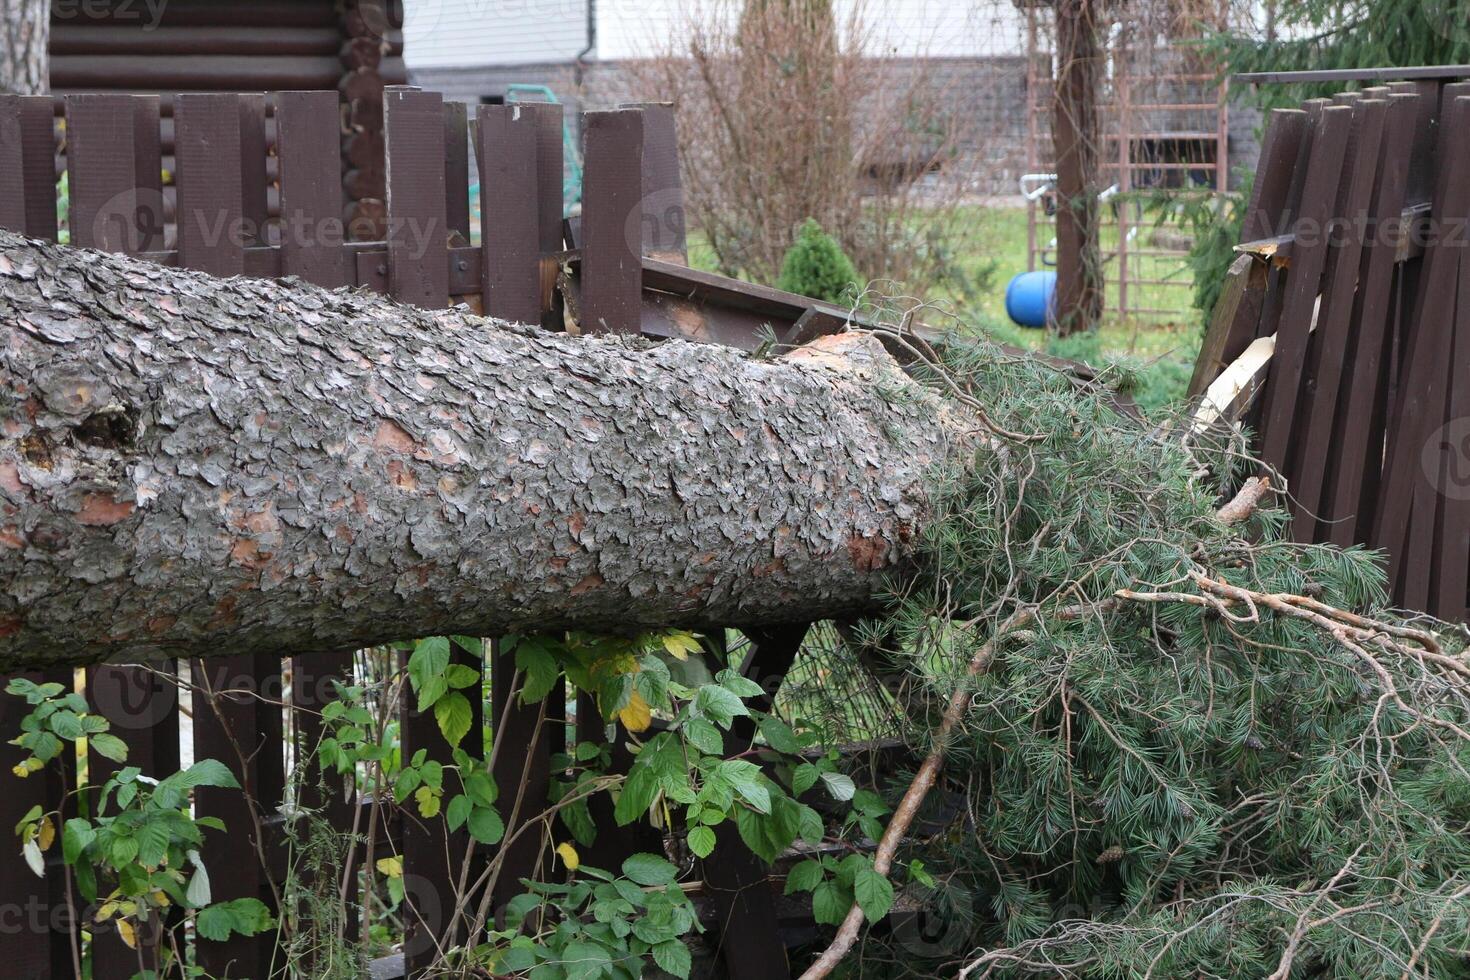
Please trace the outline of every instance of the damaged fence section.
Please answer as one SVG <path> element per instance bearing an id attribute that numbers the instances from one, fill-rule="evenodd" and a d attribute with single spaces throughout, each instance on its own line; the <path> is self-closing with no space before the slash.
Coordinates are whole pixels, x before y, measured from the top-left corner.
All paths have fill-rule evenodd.
<path id="1" fill-rule="evenodd" d="M 580 216 L 563 216 L 563 118 L 559 104 L 466 107 L 412 87 L 389 87 L 385 97 L 387 180 L 385 239 L 354 242 L 342 184 L 338 95 L 333 92 L 176 95 L 164 120 L 157 96 L 0 97 L 0 228 L 225 276 L 294 277 L 327 287 L 367 288 L 428 309 L 462 303 L 488 315 L 560 331 L 672 337 L 756 349 L 771 339 L 802 342 L 843 327 L 846 312 L 798 296 L 688 269 L 673 111 L 661 104 L 590 113 L 584 118 L 585 192 Z M 225 761 L 255 801 L 280 801 L 292 757 L 308 766 L 337 683 L 355 677 L 355 652 L 301 654 L 284 649 L 279 656 L 225 656 L 192 663 L 94 667 L 81 679 L 70 670 L 25 676 L 79 688 L 129 748 L 129 763 L 160 776 L 179 769 L 181 751 Z M 35 876 L 14 846 L 0 848 L 0 945 L 8 976 L 39 979 L 73 975 L 76 895 L 68 896 L 58 854 L 45 878 Z M 207 836 L 203 860 L 215 872 L 214 899 L 269 898 L 286 865 L 281 813 L 242 806 L 239 795 L 201 788 L 197 815 L 218 817 L 227 829 Z M 541 725 L 517 703 L 515 664 L 492 643 L 482 653 L 456 644 L 453 657 L 483 675 L 494 696 L 470 699 L 478 712 L 488 702 L 491 725 L 514 746 L 497 754 L 496 780 L 505 787 L 525 783 L 528 803 L 547 798 L 550 755 L 564 749 L 565 725 Z M 768 978 L 786 969 L 772 897 L 760 864 L 726 857 L 704 874 L 730 975 Z M 452 896 L 465 831 L 397 817 L 377 838 L 374 853 L 353 846 L 346 861 L 368 867 L 387 854 L 401 855 L 403 879 L 425 917 L 450 914 L 433 896 Z M 197 963 L 212 975 L 266 978 L 283 962 L 272 935 L 197 941 Z M 807 632 L 803 628 L 755 634 L 743 663 L 774 691 Z M 0 797 L 0 825 L 10 831 L 33 806 L 69 815 L 61 781 L 38 777 L 11 785 Z M 327 798 L 301 801 L 349 835 L 369 803 L 342 782 L 308 776 L 302 785 L 330 787 Z M 90 949 L 95 980 L 134 976 L 140 959 L 111 929 L 97 927 Z M 402 752 L 449 753 L 435 719 L 408 700 L 399 711 Z M 404 960 L 374 974 L 418 976 L 432 959 L 443 922 L 409 922 Z M 647 844 L 634 834 L 609 832 L 597 861 L 610 867 Z M 95 754 L 68 761 L 69 781 L 101 782 L 117 766 Z M 542 860 L 543 841 L 527 834 L 510 863 L 509 886 Z M 577 714 L 578 739 L 603 741 L 602 723 L 590 701 Z M 25 706 L 12 697 L 0 705 L 0 723 L 14 730 Z M 0 752 L 8 769 L 25 754 L 5 744 Z M 481 187 L 478 220 L 471 206 L 472 173 Z M 166 942 L 174 920 L 142 943 Z M 192 705 L 180 713 L 180 682 Z"/>
<path id="2" fill-rule="evenodd" d="M 1190 394 L 1206 396 L 1205 411 L 1246 423 L 1255 433 L 1255 450 L 1286 479 L 1298 540 L 1373 547 L 1387 552 L 1396 603 L 1456 621 L 1465 618 L 1470 560 L 1470 184 L 1470 82 L 1470 68 L 1414 70 L 1410 80 L 1386 81 L 1382 72 L 1311 73 L 1263 77 L 1262 82 L 1360 83 L 1371 86 L 1272 112 L 1238 251 L 1198 362 Z"/>

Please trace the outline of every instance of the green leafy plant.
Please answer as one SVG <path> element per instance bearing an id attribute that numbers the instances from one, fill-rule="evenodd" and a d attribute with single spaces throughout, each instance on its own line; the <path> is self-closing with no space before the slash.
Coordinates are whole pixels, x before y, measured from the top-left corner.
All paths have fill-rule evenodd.
<path id="1" fill-rule="evenodd" d="M 510 901 L 506 918 L 507 929 L 492 938 L 501 942 L 487 964 L 498 974 L 526 975 L 533 980 L 592 980 L 599 977 L 633 980 L 646 975 L 649 960 L 674 977 L 689 978 L 693 959 L 683 937 L 701 930 L 693 904 L 675 880 L 677 868 L 664 858 L 649 854 L 637 854 L 623 862 L 621 877 L 586 865 L 573 868 L 574 879 L 567 883 L 528 882 L 529 891 Z"/>
<path id="2" fill-rule="evenodd" d="M 125 766 L 99 785 L 71 791 L 90 813 L 65 819 L 60 835 L 63 862 L 84 901 L 97 906 L 95 922 L 115 928 L 129 946 L 137 947 L 140 933 L 160 921 L 173 908 L 193 911 L 195 933 L 206 939 L 223 940 L 234 934 L 255 935 L 276 925 L 264 903 L 252 898 L 213 902 L 209 874 L 200 854 L 206 830 L 223 831 L 223 824 L 213 818 L 190 815 L 190 792 L 197 787 L 240 788 L 227 766 L 206 758 L 161 779 L 144 774 L 137 766 Z M 82 742 L 101 756 L 119 763 L 126 762 L 127 745 L 110 731 L 107 719 L 89 712 L 85 698 L 55 682 L 39 684 L 22 677 L 10 680 L 6 693 L 23 698 L 31 710 L 20 720 L 21 734 L 11 742 L 31 753 L 14 767 L 17 775 L 31 776 Z M 35 805 L 16 826 L 26 860 L 38 876 L 45 873 L 43 853 L 53 846 L 61 811 L 45 812 Z M 182 951 L 175 945 L 158 949 L 155 970 L 183 961 Z"/>

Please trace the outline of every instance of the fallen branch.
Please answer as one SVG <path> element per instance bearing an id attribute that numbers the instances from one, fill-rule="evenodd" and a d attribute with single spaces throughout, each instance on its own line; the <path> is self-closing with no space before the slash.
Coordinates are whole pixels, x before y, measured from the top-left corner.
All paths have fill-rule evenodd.
<path id="1" fill-rule="evenodd" d="M 1436 727 L 1445 728 L 1470 742 L 1470 734 L 1448 720 L 1416 714 L 1399 696 L 1385 667 L 1367 651 L 1374 646 L 1441 668 L 1445 675 L 1470 679 L 1470 663 L 1444 653 L 1437 639 L 1429 632 L 1371 619 L 1339 609 L 1305 596 L 1256 592 L 1196 572 L 1190 577 L 1199 592 L 1136 592 L 1122 589 L 1104 601 L 1067 607 L 1052 614 L 1063 621 L 1112 612 L 1130 603 L 1183 603 L 1209 608 L 1234 622 L 1259 623 L 1261 607 L 1321 628 L 1371 666 L 1398 707 Z M 948 747 L 970 701 L 970 693 L 962 683 L 953 692 L 933 738 L 932 748 L 901 800 L 880 841 L 874 861 L 874 871 L 888 878 L 899 846 L 937 779 Z M 854 902 L 829 946 L 803 975 L 800 980 L 819 980 L 828 976 L 855 946 L 865 917 L 861 907 Z M 982 676 L 992 667 L 999 644 L 1038 617 L 1040 608 L 1030 607 L 1013 612 L 971 659 L 966 672 L 967 681 Z M 1255 512 L 1270 490 L 1269 479 L 1253 477 L 1234 498 L 1217 511 L 1217 518 L 1228 525 L 1241 524 Z"/>

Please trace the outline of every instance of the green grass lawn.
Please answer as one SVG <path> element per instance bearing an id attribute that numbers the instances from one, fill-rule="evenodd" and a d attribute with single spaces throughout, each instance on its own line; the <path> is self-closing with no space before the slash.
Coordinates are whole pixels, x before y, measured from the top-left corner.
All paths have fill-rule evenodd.
<path id="1" fill-rule="evenodd" d="M 1097 333 L 1057 341 L 1044 331 L 1016 327 L 1005 314 L 1005 288 L 1015 274 L 1027 271 L 1027 213 L 1025 207 L 989 207 L 974 204 L 959 211 L 951 241 L 958 268 L 973 287 L 969 295 L 953 286 L 939 290 L 929 299 L 946 305 L 970 328 L 1004 342 L 1095 364 L 1115 363 L 1134 376 L 1134 398 L 1148 411 L 1164 408 L 1183 398 L 1202 336 L 1199 313 L 1190 305 L 1192 277 L 1179 260 L 1137 256 L 1134 276 L 1171 280 L 1169 286 L 1136 286 L 1138 305 L 1170 309 L 1173 315 L 1123 320 L 1114 308 L 1106 309 L 1103 322 Z M 705 239 L 695 232 L 689 242 L 691 265 L 714 272 L 715 258 Z M 1103 250 L 1115 248 L 1118 227 L 1109 224 L 1103 231 Z M 1054 235 L 1049 223 L 1038 223 L 1038 238 L 1044 246 Z M 1154 230 L 1144 226 L 1134 241 L 1145 246 Z M 1117 305 L 1111 285 L 1106 300 L 1110 307 Z"/>

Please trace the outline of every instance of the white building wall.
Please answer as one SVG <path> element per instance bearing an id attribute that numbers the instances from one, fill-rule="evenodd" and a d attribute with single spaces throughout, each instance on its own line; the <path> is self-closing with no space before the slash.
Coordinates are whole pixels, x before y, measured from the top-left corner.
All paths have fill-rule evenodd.
<path id="1" fill-rule="evenodd" d="M 586 46 L 587 0 L 405 0 L 405 56 L 411 68 L 568 63 Z M 876 57 L 985 57 L 1023 54 L 1025 49 L 1024 16 L 1010 0 L 835 0 L 844 25 L 856 14 L 862 18 L 867 52 Z M 597 43 L 594 57 L 605 62 L 631 59 L 682 48 L 692 25 L 732 22 L 738 15 L 741 0 L 596 0 Z"/>
<path id="2" fill-rule="evenodd" d="M 587 0 L 405 0 L 405 58 L 410 69 L 556 63 L 570 63 L 587 44 Z"/>

